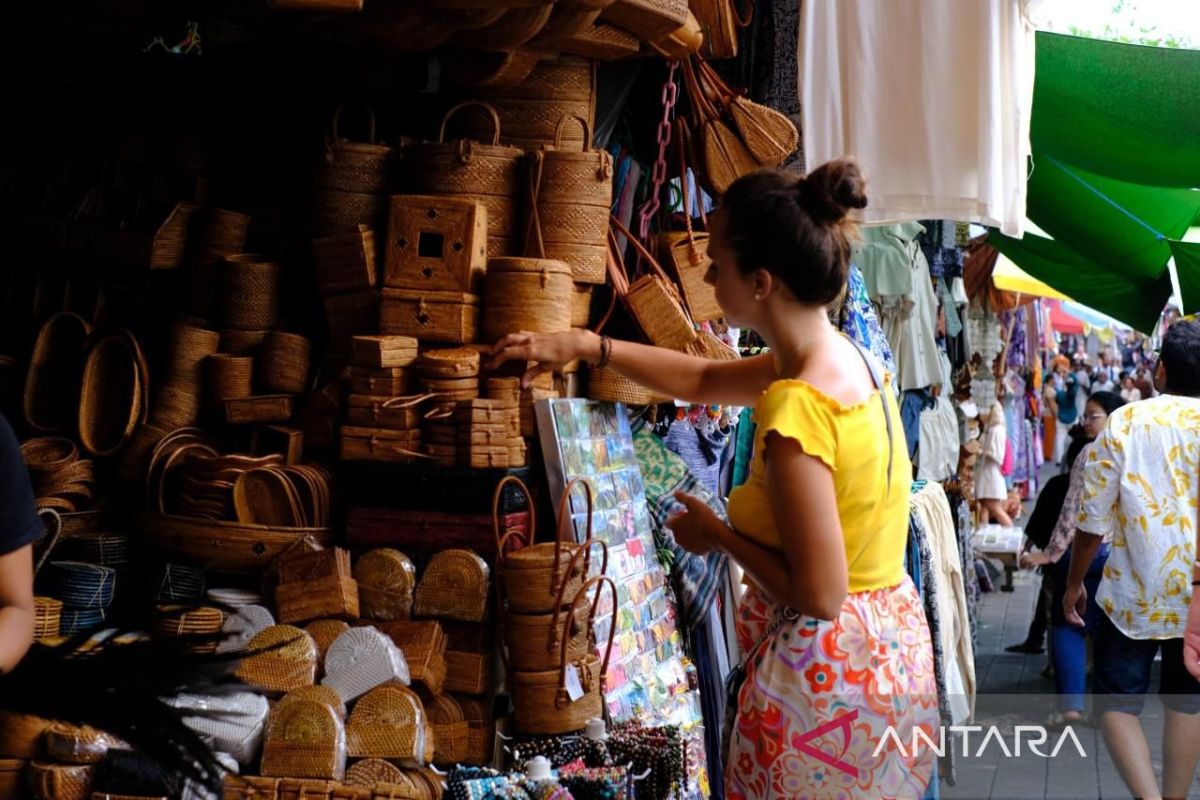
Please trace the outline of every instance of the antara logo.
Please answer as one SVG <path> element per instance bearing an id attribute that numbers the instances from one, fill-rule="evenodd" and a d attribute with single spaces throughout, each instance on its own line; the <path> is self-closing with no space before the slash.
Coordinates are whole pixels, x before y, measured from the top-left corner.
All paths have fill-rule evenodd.
<path id="1" fill-rule="evenodd" d="M 1055 758 L 1069 740 L 1081 757 L 1087 758 L 1087 754 L 1072 727 L 1068 726 L 1062 730 L 1053 748 L 1048 754 L 1039 749 L 1048 742 L 1049 734 L 1044 726 L 1015 726 L 1013 730 L 1013 746 L 1010 750 L 1008 742 L 996 726 L 958 726 L 940 727 L 936 742 L 923 728 L 913 727 L 911 737 L 907 751 L 901 737 L 893 727 L 887 727 L 872 755 L 878 757 L 890 740 L 898 752 L 906 757 L 916 757 L 918 749 L 922 745 L 939 757 L 944 757 L 947 751 L 946 732 L 961 733 L 961 756 L 965 758 L 982 756 L 994 741 L 1006 758 L 1022 757 L 1022 743 L 1028 746 L 1028 751 L 1041 758 Z M 971 734 L 980 732 L 987 731 L 979 743 L 978 749 L 972 753 L 970 749 Z"/>

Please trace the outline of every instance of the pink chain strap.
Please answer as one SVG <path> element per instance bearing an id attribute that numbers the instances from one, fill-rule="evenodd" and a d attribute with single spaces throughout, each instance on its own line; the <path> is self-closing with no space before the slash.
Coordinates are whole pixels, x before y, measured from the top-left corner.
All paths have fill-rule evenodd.
<path id="1" fill-rule="evenodd" d="M 649 198 L 638 210 L 639 216 L 638 234 L 644 243 L 648 239 L 652 217 L 660 210 L 660 196 L 662 188 L 666 181 L 668 168 L 666 154 L 671 141 L 672 129 L 672 114 L 678 98 L 678 87 L 675 77 L 680 62 L 674 61 L 670 65 L 669 72 L 662 91 L 663 116 L 657 130 L 658 155 L 653 167 L 651 192 Z"/>

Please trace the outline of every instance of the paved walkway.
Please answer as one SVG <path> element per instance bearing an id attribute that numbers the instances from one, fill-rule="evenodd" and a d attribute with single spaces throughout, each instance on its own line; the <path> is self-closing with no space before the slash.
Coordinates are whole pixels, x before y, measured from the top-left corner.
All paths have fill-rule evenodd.
<path id="1" fill-rule="evenodd" d="M 957 787 L 942 786 L 941 797 L 956 800 L 970 798 L 1019 798 L 1023 800 L 1056 800 L 1060 798 L 1126 798 L 1130 796 L 1107 751 L 1099 731 L 1089 727 L 1077 727 L 1075 731 L 1088 757 L 1082 759 L 1072 747 L 1065 747 L 1056 758 L 1007 760 L 995 752 L 996 758 L 972 759 L 959 765 Z M 979 699 L 975 724 L 985 725 L 993 723 L 1010 728 L 1015 724 L 1039 724 L 1043 720 L 1013 713 L 1014 695 L 1052 695 L 1056 690 L 1052 679 L 1042 675 L 1048 663 L 1047 655 L 1021 655 L 1004 652 L 1005 646 L 1024 641 L 1041 577 L 1028 571 L 1016 575 L 1014 593 L 994 592 L 983 596 L 980 607 L 976 667 Z M 1148 708 L 1144 716 L 1151 752 L 1161 752 L 1161 712 Z M 1200 798 L 1200 785 L 1188 796 Z M 1156 758 L 1156 766 L 1161 773 L 1161 764 Z M 1051 744 L 1057 741 L 1051 733 Z"/>

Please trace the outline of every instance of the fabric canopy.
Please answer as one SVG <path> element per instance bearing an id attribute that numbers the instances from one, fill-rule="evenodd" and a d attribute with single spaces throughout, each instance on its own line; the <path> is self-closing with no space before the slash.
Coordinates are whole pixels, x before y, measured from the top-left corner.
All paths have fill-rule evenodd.
<path id="1" fill-rule="evenodd" d="M 1050 322 L 1053 329 L 1060 333 L 1076 335 L 1083 335 L 1085 326 L 1083 321 L 1064 310 L 1059 301 L 1048 301 L 1050 310 Z"/>
<path id="2" fill-rule="evenodd" d="M 1028 184 L 1027 216 L 1052 239 L 1029 234 L 1019 241 L 994 232 L 988 241 L 1029 274 L 1082 303 L 1141 331 L 1150 332 L 1173 291 L 1167 263 L 1174 254 L 1185 310 L 1194 310 L 1200 302 L 1200 246 L 1178 243 L 1200 210 L 1200 149 L 1200 51 L 1153 48 L 1039 32 L 1036 42 L 1036 73 L 1031 129 L 1033 155 Z"/>
<path id="3" fill-rule="evenodd" d="M 992 274 L 992 280 L 996 288 L 1000 290 L 1019 294 L 1023 296 L 1067 300 L 1067 296 L 1026 273 L 1005 256 L 1000 256 L 996 261 Z"/>

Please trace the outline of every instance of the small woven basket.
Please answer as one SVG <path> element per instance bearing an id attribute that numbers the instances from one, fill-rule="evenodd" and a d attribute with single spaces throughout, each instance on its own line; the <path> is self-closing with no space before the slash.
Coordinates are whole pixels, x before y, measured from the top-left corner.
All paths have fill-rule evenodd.
<path id="1" fill-rule="evenodd" d="M 217 353 L 221 342 L 221 334 L 216 331 L 206 329 L 183 323 L 177 323 L 172 326 L 168 346 L 168 366 L 166 384 L 187 389 L 199 389 L 202 375 L 201 364 L 209 356 Z"/>
<path id="2" fill-rule="evenodd" d="M 235 330 L 252 331 L 270 330 L 278 324 L 279 313 L 281 269 L 279 264 L 262 256 L 251 254 L 241 254 L 226 257 L 221 264 L 219 284 L 224 327 Z"/>
<path id="3" fill-rule="evenodd" d="M 392 150 L 389 146 L 375 144 L 375 114 L 367 103 L 358 103 L 365 113 L 367 128 L 365 141 L 352 141 L 341 137 L 341 118 L 348 104 L 341 104 L 334 113 L 331 129 L 331 137 L 327 142 L 323 159 L 318 165 L 314 179 L 314 185 L 316 189 L 371 194 L 387 194 L 389 189 L 389 172 Z"/>
<path id="4" fill-rule="evenodd" d="M 49 720 L 34 716 L 0 709 L 0 757 L 10 759 L 27 759 L 39 757 L 43 752 L 43 738 L 46 732 L 54 723 Z"/>
<path id="5" fill-rule="evenodd" d="M 423 686 L 432 695 L 439 695 L 443 690 L 447 674 L 446 656 L 447 638 L 439 622 L 433 621 L 410 622 L 406 621 L 384 623 L 379 628 L 390 637 L 403 653 L 408 664 L 412 681 Z"/>
<path id="6" fill-rule="evenodd" d="M 460 549 L 450 549 L 440 552 L 431 559 L 416 589 L 414 611 L 419 616 L 476 622 L 483 621 L 487 616 L 490 587 L 490 571 L 486 562 L 476 552 Z"/>
<path id="7" fill-rule="evenodd" d="M 454 698 L 448 695 L 442 695 L 426 700 L 425 707 L 434 736 L 434 764 L 451 767 L 467 758 L 469 750 L 469 726 L 461 706 Z"/>
<path id="8" fill-rule="evenodd" d="M 272 711 L 266 727 L 261 766 L 261 772 L 267 777 L 288 777 L 339 780 L 344 776 L 346 753 L 345 749 L 346 733 L 342 722 L 329 706 L 312 701 L 298 700 Z"/>
<path id="9" fill-rule="evenodd" d="M 311 196 L 311 220 L 314 236 L 325 237 L 359 230 L 361 225 L 377 230 L 386 229 L 387 195 L 330 190 L 326 191 L 314 191 Z"/>
<path id="10" fill-rule="evenodd" d="M 202 258 L 214 259 L 241 252 L 245 244 L 251 219 L 248 215 L 222 209 L 213 209 L 207 216 L 205 230 L 201 239 L 200 254 Z"/>
<path id="11" fill-rule="evenodd" d="M 416 581 L 416 570 L 411 560 L 400 551 L 388 548 L 380 548 L 366 553 L 355 563 L 353 575 L 359 586 L 360 612 L 365 618 L 385 621 L 408 619 L 411 615 Z M 405 651 L 411 667 L 411 656 Z"/>
<path id="12" fill-rule="evenodd" d="M 215 413 L 223 411 L 225 400 L 252 396 L 253 389 L 254 357 L 225 354 L 216 354 L 206 358 L 204 364 L 206 406 Z"/>
<path id="13" fill-rule="evenodd" d="M 345 721 L 347 711 L 345 703 L 335 690 L 327 686 L 315 685 L 295 689 L 287 693 L 275 703 L 273 710 L 279 711 L 294 702 L 313 702 L 328 706 L 340 720 Z"/>
<path id="14" fill-rule="evenodd" d="M 311 346 L 308 339 L 299 335 L 281 332 L 270 332 L 266 337 L 256 360 L 260 384 L 269 393 L 300 394 L 306 387 L 310 364 Z"/>
<path id="15" fill-rule="evenodd" d="M 38 800 L 87 800 L 90 796 L 95 767 L 90 765 L 66 765 L 34 760 L 26 767 L 26 776 L 30 790 Z"/>
<path id="16" fill-rule="evenodd" d="M 347 785 L 354 786 L 372 787 L 378 783 L 401 784 L 407 781 L 404 774 L 398 767 L 385 760 L 376 758 L 369 758 L 360 761 L 349 767 L 346 772 L 344 781 Z"/>
<path id="17" fill-rule="evenodd" d="M 650 390 L 609 368 L 593 368 L 589 370 L 587 389 L 587 398 L 604 402 L 619 402 L 632 406 L 645 406 L 653 403 L 653 396 Z"/>
<path id="18" fill-rule="evenodd" d="M 102 762 L 106 757 L 109 750 L 123 748 L 127 746 L 118 738 L 89 726 L 78 726 L 65 723 L 55 723 L 45 730 L 44 748 L 47 757 L 54 762 L 65 764 L 92 765 Z"/>
<path id="19" fill-rule="evenodd" d="M 149 420 L 150 424 L 165 431 L 170 431 L 193 426 L 199 418 L 200 404 L 197 385 L 195 392 L 191 387 L 185 388 L 168 385 L 162 385 L 156 389 Z"/>
<path id="20" fill-rule="evenodd" d="M 321 619 L 308 623 L 304 629 L 313 639 L 318 651 L 319 660 L 322 664 L 330 645 L 343 633 L 349 628 L 349 624 L 343 620 L 331 619 Z"/>
<path id="21" fill-rule="evenodd" d="M 317 647 L 311 636 L 301 629 L 287 625 L 276 625 L 257 634 L 249 643 L 247 650 L 250 654 L 239 665 L 235 674 L 242 681 L 265 692 L 283 693 L 315 683 L 318 655 Z"/>
<path id="22" fill-rule="evenodd" d="M 84 364 L 79 410 L 79 432 L 81 444 L 89 454 L 99 456 L 111 455 L 121 448 L 132 435 L 138 423 L 145 420 L 143 376 L 139 366 L 142 357 L 134 338 L 127 334 L 114 334 L 98 339 L 90 348 Z"/>
<path id="23" fill-rule="evenodd" d="M 571 266 L 564 262 L 532 258 L 494 258 L 489 261 L 485 282 L 482 334 L 485 341 L 497 341 L 510 333 L 521 331 L 548 333 L 567 331 L 570 327 L 574 286 Z"/>
<path id="24" fill-rule="evenodd" d="M 347 753 L 350 757 L 381 758 L 408 766 L 423 766 L 428 762 L 426 757 L 428 724 L 423 704 L 415 693 L 402 686 L 386 685 L 373 690 L 358 700 L 347 722 Z"/>

